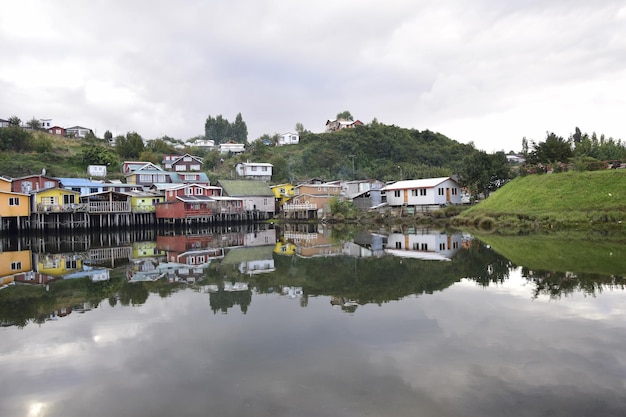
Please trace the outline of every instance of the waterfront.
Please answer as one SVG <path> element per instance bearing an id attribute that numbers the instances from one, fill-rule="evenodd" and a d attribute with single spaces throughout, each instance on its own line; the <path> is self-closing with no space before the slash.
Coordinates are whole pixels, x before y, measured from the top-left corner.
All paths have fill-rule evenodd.
<path id="1" fill-rule="evenodd" d="M 611 266 L 618 269 L 599 273 L 555 270 L 533 270 L 515 264 L 486 245 L 458 232 L 412 230 L 341 233 L 300 225 L 286 231 L 269 227 L 218 230 L 160 236 L 155 233 L 41 238 L 38 242 L 10 239 L 3 241 L 3 254 L 24 263 L 30 252 L 32 279 L 50 279 L 39 286 L 20 282 L 19 273 L 0 293 L 0 369 L 5 380 L 0 396 L 1 416 L 145 415 L 380 416 L 623 415 L 626 411 L 626 365 L 620 356 L 625 342 L 623 263 Z M 623 260 L 624 246 L 618 242 L 609 250 Z M 80 271 L 83 278 L 66 279 Z M 105 260 L 104 252 L 118 258 Z"/>

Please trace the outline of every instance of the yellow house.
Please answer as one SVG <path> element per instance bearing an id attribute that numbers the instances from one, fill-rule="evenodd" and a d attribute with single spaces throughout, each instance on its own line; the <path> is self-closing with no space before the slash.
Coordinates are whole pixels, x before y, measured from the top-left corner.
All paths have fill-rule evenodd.
<path id="1" fill-rule="evenodd" d="M 15 274 L 31 271 L 32 269 L 32 252 L 29 250 L 23 250 L 19 251 L 9 251 L 0 253 L 0 277 L 11 276 Z"/>
<path id="2" fill-rule="evenodd" d="M 131 196 L 130 203 L 131 201 L 131 213 L 152 213 L 156 212 L 156 204 L 164 202 L 165 198 L 161 193 L 150 191 L 130 191 L 126 193 Z"/>
<path id="3" fill-rule="evenodd" d="M 69 253 L 63 253 L 59 254 L 48 254 L 36 255 L 36 272 L 56 277 L 59 277 L 72 272 L 82 270 L 83 262 L 81 258 L 75 254 Z"/>
<path id="4" fill-rule="evenodd" d="M 11 180 L 8 179 L 0 176 L 0 191 L 5 191 L 10 192 L 11 190 Z"/>
<path id="5" fill-rule="evenodd" d="M 282 241 L 277 242 L 273 251 L 275 253 L 281 255 L 294 255 L 296 252 L 297 247 L 294 243 L 282 240 Z"/>
<path id="6" fill-rule="evenodd" d="M 132 258 L 137 259 L 145 257 L 152 257 L 164 255 L 157 247 L 156 241 L 143 241 L 139 242 L 133 242 L 132 247 Z"/>
<path id="7" fill-rule="evenodd" d="M 49 188 L 39 191 L 35 191 L 31 192 L 33 211 L 38 213 L 45 212 L 64 212 L 87 211 L 87 204 L 80 204 L 80 192 L 59 188 Z"/>
<path id="8" fill-rule="evenodd" d="M 281 206 L 287 202 L 291 198 L 295 195 L 294 191 L 295 187 L 294 185 L 286 183 L 287 184 L 282 184 L 276 185 L 271 187 L 271 189 L 275 197 L 275 198 L 279 200 L 279 206 Z"/>
<path id="9" fill-rule="evenodd" d="M 29 195 L 20 193 L 15 193 L 10 191 L 0 190 L 0 218 L 11 217 L 28 217 L 30 214 L 29 199 Z"/>

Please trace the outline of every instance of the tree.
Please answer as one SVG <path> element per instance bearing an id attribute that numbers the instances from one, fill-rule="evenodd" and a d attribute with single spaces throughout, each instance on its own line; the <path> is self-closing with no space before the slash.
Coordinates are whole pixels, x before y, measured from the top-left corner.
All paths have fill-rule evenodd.
<path id="1" fill-rule="evenodd" d="M 12 116 L 8 119 L 9 125 L 17 127 L 21 126 L 22 121 L 21 120 L 19 117 L 14 115 L 15 116 Z"/>
<path id="2" fill-rule="evenodd" d="M 116 152 L 123 158 L 138 158 L 141 153 L 144 149 L 144 145 L 143 140 L 141 136 L 135 132 L 128 132 L 125 137 L 123 136 L 118 136 L 115 141 Z"/>
<path id="3" fill-rule="evenodd" d="M 81 150 L 82 160 L 84 164 L 89 165 L 104 165 L 111 166 L 116 164 L 118 160 L 117 156 L 115 154 L 111 149 L 111 148 L 98 145 L 94 146 L 90 145 L 88 146 L 83 146 Z"/>
<path id="4" fill-rule="evenodd" d="M 110 144 L 110 142 L 113 137 L 112 133 L 108 130 L 106 130 L 104 134 L 104 139 L 108 141 Z"/>
<path id="5" fill-rule="evenodd" d="M 525 136 L 522 139 L 522 153 L 524 156 L 525 158 L 528 154 L 529 150 L 529 146 L 528 141 Z"/>
<path id="6" fill-rule="evenodd" d="M 337 120 L 346 120 L 353 121 L 354 119 L 350 112 L 351 111 L 346 110 L 345 111 L 338 113 L 336 117 Z"/>
<path id="7" fill-rule="evenodd" d="M 238 113 L 234 122 L 232 123 L 231 128 L 232 138 L 235 142 L 240 143 L 247 143 L 248 132 L 246 123 L 243 120 L 241 113 Z"/>
<path id="8" fill-rule="evenodd" d="M 29 151 L 32 149 L 34 137 L 31 133 L 17 126 L 12 126 L 0 129 L 0 150 L 15 151 L 19 152 L 22 151 Z"/>
<path id="9" fill-rule="evenodd" d="M 556 136 L 554 133 L 548 133 L 545 142 L 533 143 L 534 150 L 529 154 L 529 162 L 537 164 L 538 163 L 546 164 L 550 163 L 559 162 L 567 163 L 573 154 L 570 144 L 561 137 Z"/>
<path id="10" fill-rule="evenodd" d="M 216 146 L 222 143 L 227 142 L 232 139 L 231 126 L 227 119 L 223 118 L 222 115 L 218 115 L 214 118 L 209 115 L 205 123 L 205 137 L 209 140 L 213 140 Z"/>
<path id="11" fill-rule="evenodd" d="M 41 122 L 35 118 L 33 118 L 27 122 L 27 126 L 34 130 L 40 129 L 41 127 Z"/>
<path id="12" fill-rule="evenodd" d="M 504 153 L 500 152 L 490 155 L 483 151 L 474 151 L 463 158 L 459 174 L 462 185 L 467 186 L 473 194 L 482 193 L 486 197 L 493 191 L 505 184 L 511 177 L 507 159 Z"/>

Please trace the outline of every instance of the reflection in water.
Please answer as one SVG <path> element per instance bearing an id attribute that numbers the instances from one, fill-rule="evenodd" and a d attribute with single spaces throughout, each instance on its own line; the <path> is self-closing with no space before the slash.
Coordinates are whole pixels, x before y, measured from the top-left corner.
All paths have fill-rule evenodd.
<path id="1" fill-rule="evenodd" d="M 110 305 L 140 305 L 145 303 L 151 293 L 166 297 L 182 288 L 191 288 L 200 293 L 208 293 L 212 311 L 225 313 L 236 305 L 246 313 L 255 294 L 281 294 L 285 297 L 299 299 L 302 306 L 306 306 L 310 296 L 331 296 L 330 305 L 353 314 L 359 305 L 373 303 L 378 305 L 412 295 L 429 294 L 443 290 L 465 278 L 484 286 L 503 283 L 517 266 L 479 241 L 463 234 L 424 229 L 408 229 L 347 232 L 312 224 L 294 224 L 278 228 L 262 225 L 156 233 L 148 230 L 75 236 L 59 235 L 8 237 L 2 239 L 1 270 L 0 317 L 4 326 L 24 326 L 30 321 L 40 323 L 68 315 L 73 311 L 87 311 L 106 299 Z M 555 298 L 581 291 L 593 295 L 607 289 L 624 289 L 624 276 L 600 276 L 568 272 L 534 271 L 522 267 L 522 274 L 533 287 L 531 297 L 547 296 Z"/>
<path id="2" fill-rule="evenodd" d="M 626 414 L 626 398 L 623 393 L 626 371 L 619 357 L 626 335 L 623 317 L 624 294 L 623 276 L 536 270 L 520 267 L 481 242 L 459 233 L 415 229 L 363 231 L 339 230 L 309 225 L 292 225 L 282 228 L 263 226 L 153 234 L 145 232 L 106 236 L 54 236 L 2 239 L 2 289 L 0 293 L 0 366 L 6 382 L 0 395 L 0 415 L 13 417 L 37 413 L 48 416 L 79 415 L 207 415 L 299 415 L 334 416 L 381 415 L 467 416 L 506 415 L 606 416 Z M 566 295 L 560 302 L 546 302 Z"/>

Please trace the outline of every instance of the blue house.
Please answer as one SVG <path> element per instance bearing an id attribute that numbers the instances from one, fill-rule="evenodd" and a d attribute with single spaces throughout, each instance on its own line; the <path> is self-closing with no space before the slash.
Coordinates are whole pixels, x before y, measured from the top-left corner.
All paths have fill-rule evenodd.
<path id="1" fill-rule="evenodd" d="M 105 188 L 105 184 L 101 182 L 83 178 L 57 178 L 60 182 L 60 187 L 68 190 L 80 192 L 81 195 L 103 192 Z"/>

